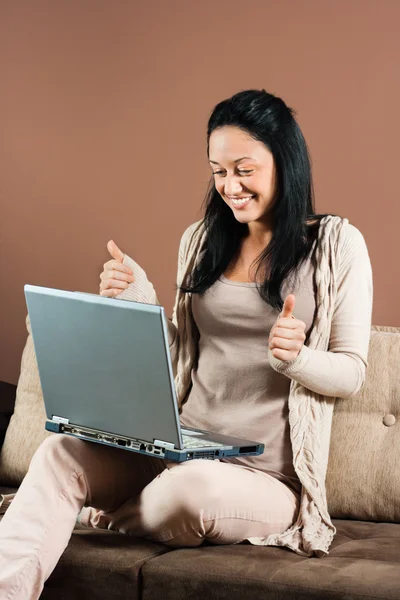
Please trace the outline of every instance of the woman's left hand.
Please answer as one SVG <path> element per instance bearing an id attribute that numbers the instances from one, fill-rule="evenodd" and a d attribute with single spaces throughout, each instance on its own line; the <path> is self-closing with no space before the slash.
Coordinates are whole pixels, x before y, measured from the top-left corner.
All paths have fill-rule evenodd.
<path id="1" fill-rule="evenodd" d="M 282 311 L 271 330 L 269 338 L 269 348 L 275 358 L 286 362 L 294 360 L 300 352 L 303 346 L 306 337 L 305 333 L 306 325 L 303 321 L 297 319 L 293 316 L 293 312 L 295 304 L 295 296 L 291 293 L 285 300 Z"/>

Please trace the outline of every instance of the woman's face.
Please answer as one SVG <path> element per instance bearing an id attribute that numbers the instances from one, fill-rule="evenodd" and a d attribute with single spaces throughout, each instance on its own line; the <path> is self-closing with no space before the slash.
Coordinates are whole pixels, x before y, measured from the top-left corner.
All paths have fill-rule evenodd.
<path id="1" fill-rule="evenodd" d="M 260 222 L 268 224 L 269 220 L 268 215 L 274 200 L 276 188 L 276 171 L 273 156 L 263 143 L 253 138 L 247 133 L 236 127 L 228 126 L 215 130 L 211 135 L 209 141 L 209 161 L 213 172 L 215 187 L 227 205 L 231 208 L 236 219 L 242 223 Z"/>

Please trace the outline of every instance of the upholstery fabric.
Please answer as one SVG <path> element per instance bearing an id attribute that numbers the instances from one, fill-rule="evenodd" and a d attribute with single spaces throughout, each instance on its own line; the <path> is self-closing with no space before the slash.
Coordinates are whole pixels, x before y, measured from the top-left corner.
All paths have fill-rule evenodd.
<path id="1" fill-rule="evenodd" d="M 5 382 L 0 382 L 0 450 L 3 443 L 7 428 L 8 428 L 9 422 L 14 410 L 16 391 L 16 386 Z"/>
<path id="2" fill-rule="evenodd" d="M 331 441 L 326 485 L 329 511 L 332 517 L 392 522 L 400 523 L 400 471 L 399 467 L 400 443 L 400 328 L 372 326 L 366 381 L 362 390 L 355 397 L 336 401 L 331 432 Z"/>
<path id="3" fill-rule="evenodd" d="M 142 569 L 143 591 L 143 600 L 159 600 L 161 588 L 163 600 L 248 600 L 264 598 L 279 600 L 346 600 L 398 599 L 400 595 L 400 526 L 393 524 L 333 520 L 337 531 L 328 556 L 321 559 L 302 557 L 283 548 L 255 547 L 243 544 L 230 546 L 204 546 L 197 548 L 176 550 L 162 555 L 145 563 Z"/>
<path id="4" fill-rule="evenodd" d="M 400 362 L 400 328 L 372 326 L 366 382 L 362 390 L 352 398 L 336 401 L 332 425 L 329 461 L 326 484 L 329 510 L 332 517 L 393 522 L 400 522 L 400 471 L 397 466 L 400 453 L 400 375 L 398 366 Z M 2 485 L 19 485 L 26 473 L 31 458 L 39 445 L 49 435 L 44 429 L 45 415 L 38 371 L 29 323 L 27 318 L 28 337 L 23 354 L 14 413 L 11 419 L 0 455 L 0 481 Z"/>
<path id="5" fill-rule="evenodd" d="M 115 600 L 141 600 L 141 580 L 140 571 L 144 562 L 168 550 L 166 546 L 143 540 L 133 539 L 127 536 L 111 531 L 86 530 L 77 525 L 70 543 L 57 566 L 48 580 L 41 595 L 41 600 L 103 600 L 107 598 Z"/>
<path id="6" fill-rule="evenodd" d="M 0 481 L 2 485 L 19 485 L 27 472 L 31 458 L 43 440 L 50 434 L 44 428 L 46 418 L 40 381 L 30 326 L 29 317 L 27 317 L 26 323 L 29 335 L 22 355 L 20 375 L 17 388 L 14 411 L 7 429 L 0 455 Z"/>
<path id="7" fill-rule="evenodd" d="M 86 529 L 77 524 L 69 544 L 52 574 L 46 583 L 40 598 L 44 600 L 103 600 L 107 598 L 115 600 L 139 600 L 141 596 L 141 582 L 140 569 L 145 561 L 169 550 L 163 545 L 144 540 L 134 539 L 116 532 L 104 530 Z M 0 493 L 9 493 L 10 489 L 0 488 Z"/>
<path id="8" fill-rule="evenodd" d="M 218 546 L 207 544 L 194 548 L 172 550 L 160 544 L 132 538 L 112 531 L 87 529 L 77 525 L 67 548 L 45 586 L 40 600 L 102 600 L 109 597 L 118 600 L 160 600 L 224 600 L 258 600 L 264 598 L 280 600 L 397 600 L 400 596 L 400 525 L 346 520 L 332 520 L 337 531 L 328 556 L 321 559 L 302 557 L 284 548 L 253 546 L 249 544 Z M 11 491 L 0 488 L 0 493 Z"/>

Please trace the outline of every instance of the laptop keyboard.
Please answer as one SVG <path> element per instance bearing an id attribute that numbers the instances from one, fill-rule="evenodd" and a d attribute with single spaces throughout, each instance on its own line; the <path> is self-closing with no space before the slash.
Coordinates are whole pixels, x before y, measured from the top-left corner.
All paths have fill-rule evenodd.
<path id="1" fill-rule="evenodd" d="M 183 433 L 182 437 L 184 448 L 188 448 L 192 449 L 192 448 L 215 447 L 220 447 L 225 444 L 214 442 L 215 441 L 203 440 L 204 439 L 194 437 L 190 435 L 184 435 Z"/>

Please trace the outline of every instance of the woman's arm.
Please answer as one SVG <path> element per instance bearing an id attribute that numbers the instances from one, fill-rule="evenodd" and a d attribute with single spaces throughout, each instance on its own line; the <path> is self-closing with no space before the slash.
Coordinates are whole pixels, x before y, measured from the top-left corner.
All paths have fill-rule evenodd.
<path id="1" fill-rule="evenodd" d="M 125 253 L 123 264 L 129 267 L 133 272 L 134 282 L 129 284 L 128 288 L 123 291 L 116 297 L 121 300 L 135 301 L 150 304 L 161 305 L 156 294 L 153 284 L 149 281 L 145 272 L 140 265 Z M 172 361 L 174 365 L 178 344 L 178 333 L 176 328 L 171 319 L 167 318 L 167 322 L 169 345 Z"/>
<path id="2" fill-rule="evenodd" d="M 288 376 L 312 391 L 326 396 L 346 398 L 355 395 L 361 388 L 365 380 L 371 327 L 372 301 L 373 294 L 372 273 L 368 251 L 362 234 L 353 225 L 347 225 L 348 232 L 342 248 L 342 260 L 338 277 L 338 286 L 336 302 L 332 320 L 329 347 L 328 351 L 313 350 L 304 345 L 297 358 L 287 363 L 275 358 L 269 349 L 269 358 L 271 366 L 277 371 Z"/>
<path id="3" fill-rule="evenodd" d="M 134 282 L 130 284 L 122 293 L 117 296 L 118 299 L 134 301 L 160 305 L 153 285 L 148 279 L 144 270 L 131 258 L 127 255 L 124 256 L 123 264 L 127 265 L 133 272 Z M 167 322 L 169 343 L 170 352 L 175 375 L 176 367 L 176 361 L 179 345 L 179 336 L 177 318 L 177 309 L 179 290 L 178 288 L 176 295 L 174 306 L 172 319 L 168 318 Z M 188 227 L 182 235 L 179 246 L 177 277 L 177 286 L 181 285 L 180 279 L 184 270 L 184 266 L 186 261 L 187 246 L 193 232 L 198 225 L 198 221 Z"/>

